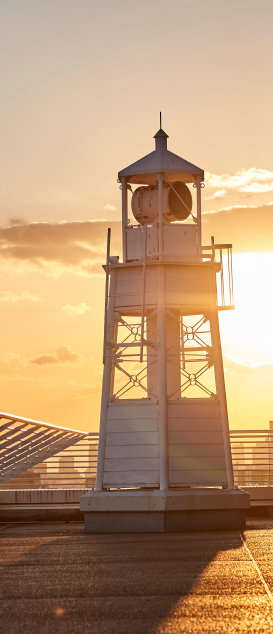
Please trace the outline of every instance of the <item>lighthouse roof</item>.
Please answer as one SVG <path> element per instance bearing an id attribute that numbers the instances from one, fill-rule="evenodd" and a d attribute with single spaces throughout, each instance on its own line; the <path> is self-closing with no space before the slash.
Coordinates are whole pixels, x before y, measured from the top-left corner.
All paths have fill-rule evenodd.
<path id="1" fill-rule="evenodd" d="M 198 175 L 203 181 L 205 172 L 200 168 L 171 152 L 167 148 L 167 141 L 168 135 L 161 129 L 154 135 L 156 146 L 155 150 L 119 172 L 118 175 L 119 179 L 125 177 L 128 183 L 143 184 L 156 184 L 156 175 L 159 173 L 165 173 L 170 182 L 180 180 L 186 183 L 195 182 Z"/>

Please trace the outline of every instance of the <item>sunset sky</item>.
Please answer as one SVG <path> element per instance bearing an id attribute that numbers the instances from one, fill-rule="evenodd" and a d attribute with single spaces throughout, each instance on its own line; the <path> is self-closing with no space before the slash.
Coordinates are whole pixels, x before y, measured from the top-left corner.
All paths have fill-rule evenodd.
<path id="1" fill-rule="evenodd" d="M 1 317 L 0 358 L 0 410 L 73 428 L 94 431 L 99 428 L 104 294 L 104 277 L 101 265 L 105 260 L 107 226 L 112 226 L 114 254 L 120 253 L 121 203 L 117 172 L 154 149 L 153 135 L 158 131 L 160 109 L 170 150 L 204 169 L 206 186 L 203 192 L 203 241 L 233 242 L 235 310 L 220 314 L 220 321 L 231 428 L 266 428 L 273 417 L 273 339 L 271 326 L 273 311 L 273 85 L 272 0 L 167 0 L 2 0 L 0 4 L 1 40 L 0 73 L 1 144 L 0 161 L 0 313 Z"/>

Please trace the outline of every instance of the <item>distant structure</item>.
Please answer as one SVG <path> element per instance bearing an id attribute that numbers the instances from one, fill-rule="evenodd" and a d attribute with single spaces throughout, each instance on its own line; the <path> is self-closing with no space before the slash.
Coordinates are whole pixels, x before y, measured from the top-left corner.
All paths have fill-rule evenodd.
<path id="1" fill-rule="evenodd" d="M 167 150 L 168 135 L 160 128 L 155 137 L 155 150 L 120 172 L 118 176 L 122 192 L 122 224 L 123 262 L 110 254 L 110 229 L 108 233 L 106 272 L 104 363 L 96 490 L 81 497 L 81 508 L 85 513 L 86 531 L 173 531 L 212 528 L 236 528 L 244 526 L 246 509 L 249 505 L 249 495 L 234 488 L 225 386 L 218 318 L 218 310 L 233 308 L 231 245 L 215 244 L 213 237 L 210 246 L 202 246 L 201 217 L 201 194 L 204 178 L 204 171 Z M 128 218 L 128 189 L 132 194 L 131 207 L 135 222 L 131 223 Z M 195 191 L 195 206 L 192 195 Z"/>

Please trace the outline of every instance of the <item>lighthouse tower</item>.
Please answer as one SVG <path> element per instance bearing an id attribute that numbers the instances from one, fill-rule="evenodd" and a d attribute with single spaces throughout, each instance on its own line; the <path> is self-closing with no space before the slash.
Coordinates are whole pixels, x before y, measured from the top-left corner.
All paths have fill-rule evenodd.
<path id="1" fill-rule="evenodd" d="M 86 531 L 118 532 L 202 530 L 208 528 L 243 528 L 249 500 L 248 494 L 234 487 L 224 375 L 218 317 L 218 311 L 233 308 L 231 244 L 218 244 L 202 245 L 201 194 L 204 183 L 204 171 L 166 149 L 168 135 L 160 128 L 155 137 L 155 150 L 121 171 L 118 176 L 122 193 L 122 231 L 123 259 L 111 254 L 110 229 L 107 242 L 105 316 L 103 358 L 104 364 L 96 489 L 81 497 L 81 508 L 84 512 Z"/>

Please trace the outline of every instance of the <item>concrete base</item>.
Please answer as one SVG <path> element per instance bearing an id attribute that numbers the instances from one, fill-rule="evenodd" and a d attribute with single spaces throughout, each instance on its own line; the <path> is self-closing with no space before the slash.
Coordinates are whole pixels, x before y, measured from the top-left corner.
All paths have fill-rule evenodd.
<path id="1" fill-rule="evenodd" d="M 169 512 L 128 512 L 114 512 L 104 513 L 92 512 L 84 514 L 85 522 L 85 531 L 91 533 L 148 533 L 150 532 L 161 533 L 222 530 L 244 530 L 246 523 L 246 509 L 225 509 L 223 510 L 193 511 Z"/>
<path id="2" fill-rule="evenodd" d="M 92 491 L 82 496 L 80 502 L 80 508 L 84 513 L 86 531 L 96 533 L 181 532 L 215 530 L 244 530 L 246 521 L 247 510 L 250 505 L 250 495 L 242 490 L 230 490 L 208 489 L 202 490 L 179 491 L 175 490 L 163 491 L 106 491 L 98 492 Z"/>

